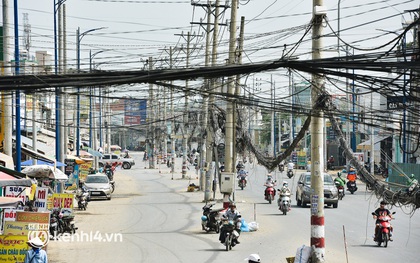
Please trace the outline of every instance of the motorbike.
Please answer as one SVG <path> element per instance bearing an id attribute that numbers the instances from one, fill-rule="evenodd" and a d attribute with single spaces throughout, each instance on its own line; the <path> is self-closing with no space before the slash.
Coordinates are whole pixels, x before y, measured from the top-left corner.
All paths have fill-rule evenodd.
<path id="1" fill-rule="evenodd" d="M 50 239 L 54 239 L 56 238 L 58 234 L 62 234 L 63 233 L 62 229 L 59 225 L 59 218 L 60 210 L 58 209 L 54 209 L 51 211 L 50 218 L 50 223 L 49 227 Z"/>
<path id="2" fill-rule="evenodd" d="M 292 169 L 289 169 L 287 172 L 287 176 L 288 178 L 292 178 L 294 174 Z"/>
<path id="3" fill-rule="evenodd" d="M 356 182 L 357 181 L 350 181 L 347 183 L 347 187 L 348 191 L 350 191 L 351 194 L 355 194 L 353 193 L 356 192 L 358 188 L 357 189 Z"/>
<path id="4" fill-rule="evenodd" d="M 270 205 L 275 198 L 275 193 L 274 184 L 266 184 L 265 196 L 265 200 L 267 200 Z"/>
<path id="5" fill-rule="evenodd" d="M 59 213 L 58 217 L 58 221 L 59 229 L 63 232 L 61 233 L 69 232 L 70 234 L 74 234 L 78 228 L 76 227 L 75 226 L 74 215 L 71 210 L 64 208 L 62 208 Z"/>
<path id="6" fill-rule="evenodd" d="M 115 189 L 115 182 L 116 181 L 112 180 L 108 183 L 110 183 L 111 189 L 111 193 L 113 193 Z"/>
<path id="7" fill-rule="evenodd" d="M 221 224 L 221 217 L 220 212 L 225 209 L 222 208 L 218 209 L 212 209 L 212 208 L 214 204 L 207 204 L 202 208 L 203 212 L 203 217 L 202 215 L 201 219 L 202 230 L 204 230 L 207 232 L 214 231 L 217 233 L 221 232 L 220 231 Z"/>
<path id="8" fill-rule="evenodd" d="M 113 178 L 114 172 L 112 168 L 105 168 L 105 174 L 109 177 L 107 178 L 111 181 L 113 181 Z"/>
<path id="9" fill-rule="evenodd" d="M 245 189 L 243 188 L 246 187 L 246 176 L 242 175 L 240 175 L 238 179 L 239 179 L 238 182 L 238 187 L 242 188 L 241 189 L 241 190 Z"/>
<path id="10" fill-rule="evenodd" d="M 279 210 L 281 210 L 282 211 L 283 215 L 287 215 L 287 212 L 289 212 L 291 208 L 291 197 L 290 199 L 291 194 L 290 191 L 288 191 L 282 192 L 281 189 L 278 189 L 279 195 L 278 201 Z"/>
<path id="11" fill-rule="evenodd" d="M 389 239 L 390 241 L 390 237 L 391 223 L 390 225 L 391 218 L 389 215 L 383 216 L 381 216 L 374 213 L 376 212 L 372 212 L 372 215 L 377 216 L 377 218 L 380 222 L 379 223 L 379 231 L 377 231 L 377 233 L 375 237 L 375 242 L 376 242 L 378 246 L 384 245 L 384 247 L 387 247 L 388 243 Z M 391 213 L 394 214 L 395 214 L 395 212 Z"/>
<path id="12" fill-rule="evenodd" d="M 235 224 L 233 221 L 229 221 L 223 225 L 223 230 L 225 233 L 224 244 L 226 248 L 226 251 L 228 251 L 232 249 L 237 243 L 236 241 L 239 236 L 239 232 L 236 229 Z"/>
<path id="13" fill-rule="evenodd" d="M 342 200 L 345 195 L 344 186 L 340 185 L 340 183 L 339 182 L 335 182 L 335 186 L 337 187 L 338 193 L 338 199 L 341 200 Z"/>
<path id="14" fill-rule="evenodd" d="M 78 202 L 78 208 L 81 210 L 86 210 L 87 208 L 88 203 L 90 200 L 90 194 L 86 187 L 83 187 L 79 189 L 76 194 L 76 198 Z"/>

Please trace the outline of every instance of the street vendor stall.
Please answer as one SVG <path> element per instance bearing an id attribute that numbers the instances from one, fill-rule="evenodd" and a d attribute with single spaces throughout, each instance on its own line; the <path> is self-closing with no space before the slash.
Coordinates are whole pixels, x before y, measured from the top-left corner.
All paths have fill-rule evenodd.
<path id="1" fill-rule="evenodd" d="M 54 191 L 58 193 L 62 192 L 63 187 L 63 183 L 68 180 L 68 176 L 58 169 L 48 165 L 32 165 L 34 166 L 29 166 L 23 169 L 21 172 L 32 178 L 36 178 L 40 183 L 42 185 L 50 186 Z"/>

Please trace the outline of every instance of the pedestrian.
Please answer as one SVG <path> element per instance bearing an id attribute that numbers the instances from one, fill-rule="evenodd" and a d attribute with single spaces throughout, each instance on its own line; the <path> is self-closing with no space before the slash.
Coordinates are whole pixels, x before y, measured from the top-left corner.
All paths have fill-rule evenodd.
<path id="1" fill-rule="evenodd" d="M 261 262 L 260 256 L 257 254 L 251 254 L 248 256 L 249 257 L 244 260 L 247 261 L 249 262 L 247 263 L 252 263 Z"/>
<path id="2" fill-rule="evenodd" d="M 31 248 L 26 252 L 24 263 L 48 263 L 48 259 L 46 251 L 41 248 L 45 245 L 39 237 L 35 237 L 27 241 L 27 243 Z"/>

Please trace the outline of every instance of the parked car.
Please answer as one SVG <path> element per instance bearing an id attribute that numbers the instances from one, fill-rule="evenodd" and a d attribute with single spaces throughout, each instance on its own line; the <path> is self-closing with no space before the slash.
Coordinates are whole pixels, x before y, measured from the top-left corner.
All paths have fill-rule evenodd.
<path id="1" fill-rule="evenodd" d="M 110 162 L 111 164 L 116 162 L 121 163 L 122 168 L 125 169 L 131 169 L 132 166 L 135 165 L 134 159 L 130 158 L 123 158 L 116 154 L 112 153 L 106 153 L 102 155 L 104 156 L 99 158 L 99 165 L 100 167 L 104 167 L 107 162 Z"/>
<path id="2" fill-rule="evenodd" d="M 108 199 L 109 200 L 111 200 L 111 195 L 112 191 L 110 182 L 107 175 L 106 175 L 102 173 L 97 173 L 95 174 L 89 174 L 86 178 L 84 185 L 89 192 L 92 199 L 98 197 L 104 197 Z"/>
<path id="3" fill-rule="evenodd" d="M 296 200 L 298 206 L 304 207 L 310 202 L 311 186 L 311 172 L 306 172 L 301 174 L 299 178 L 298 183 L 296 194 Z M 324 173 L 324 204 L 329 206 L 333 205 L 333 209 L 338 207 L 338 192 L 331 175 L 327 173 Z"/>

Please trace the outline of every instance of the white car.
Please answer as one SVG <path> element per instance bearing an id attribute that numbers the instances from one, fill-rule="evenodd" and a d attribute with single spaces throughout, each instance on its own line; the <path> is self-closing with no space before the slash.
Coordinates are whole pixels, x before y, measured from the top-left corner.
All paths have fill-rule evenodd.
<path id="1" fill-rule="evenodd" d="M 122 168 L 125 169 L 131 169 L 132 166 L 135 165 L 134 159 L 130 158 L 122 158 L 118 155 L 113 153 L 107 153 L 103 154 L 103 157 L 99 158 L 99 165 L 100 167 L 104 167 L 107 162 L 110 162 L 111 164 L 116 162 L 121 163 Z"/>

